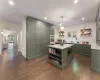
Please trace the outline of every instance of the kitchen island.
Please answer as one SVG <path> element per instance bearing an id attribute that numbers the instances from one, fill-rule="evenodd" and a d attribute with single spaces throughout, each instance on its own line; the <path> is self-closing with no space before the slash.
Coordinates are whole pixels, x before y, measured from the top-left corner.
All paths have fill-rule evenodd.
<path id="1" fill-rule="evenodd" d="M 77 54 L 89 56 L 91 60 L 90 59 L 91 63 L 91 68 L 92 70 L 100 73 L 100 57 L 99 59 L 100 55 L 100 46 L 99 45 L 95 43 L 96 44 L 90 44 L 92 45 L 88 44 L 84 44 L 72 43 L 70 44 L 65 44 L 62 46 L 59 44 L 52 45 L 48 45 L 49 49 L 48 59 L 49 63 L 50 63 L 55 66 L 59 68 L 64 68 L 62 67 L 68 66 L 68 64 L 72 62 L 74 54 Z"/>
<path id="2" fill-rule="evenodd" d="M 68 63 L 69 65 L 72 61 L 73 59 L 72 46 L 74 45 L 70 44 L 65 44 L 63 45 L 57 44 L 53 45 L 48 45 L 49 49 L 48 60 L 49 63 L 59 68 L 65 68 L 63 67 L 68 66 Z"/>

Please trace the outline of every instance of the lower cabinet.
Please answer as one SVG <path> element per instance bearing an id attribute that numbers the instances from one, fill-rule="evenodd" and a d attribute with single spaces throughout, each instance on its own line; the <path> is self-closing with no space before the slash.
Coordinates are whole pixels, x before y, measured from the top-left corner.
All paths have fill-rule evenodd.
<path id="1" fill-rule="evenodd" d="M 72 48 L 72 52 L 76 54 L 86 55 L 87 56 L 91 56 L 91 45 L 83 44 L 74 44 Z"/>
<path id="2" fill-rule="evenodd" d="M 91 68 L 92 70 L 100 73 L 100 50 L 96 50 L 94 49 L 92 50 L 91 61 Z"/>

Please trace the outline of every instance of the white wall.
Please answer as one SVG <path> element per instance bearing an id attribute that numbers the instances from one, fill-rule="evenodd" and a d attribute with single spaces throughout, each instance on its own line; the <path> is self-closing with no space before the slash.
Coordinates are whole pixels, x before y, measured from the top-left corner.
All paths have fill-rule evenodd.
<path id="1" fill-rule="evenodd" d="M 5 21 L 0 20 L 0 29 L 8 30 L 15 31 L 20 31 L 21 27 L 21 25 L 20 24 L 16 24 L 11 22 Z"/>
<path id="2" fill-rule="evenodd" d="M 72 42 L 80 41 L 78 42 L 87 41 L 90 43 L 96 43 L 96 23 L 94 22 L 87 22 L 89 23 L 85 23 L 86 27 L 85 28 L 91 28 L 92 30 L 92 35 L 91 36 L 87 35 L 81 36 L 80 34 L 80 30 L 84 28 L 84 25 L 85 24 L 80 24 L 71 26 L 65 27 L 64 32 L 65 30 L 65 35 L 64 39 L 68 42 L 74 41 Z M 77 32 L 77 40 L 73 39 L 74 38 L 69 38 L 67 33 L 69 32 Z M 59 29 L 56 28 L 55 31 L 56 41 L 59 37 L 58 35 Z"/>
<path id="3" fill-rule="evenodd" d="M 26 20 L 27 19 L 23 20 L 22 27 L 20 34 L 20 41 L 21 39 L 20 46 L 20 51 L 21 51 L 23 56 L 26 58 Z"/>
<path id="4" fill-rule="evenodd" d="M 21 28 L 21 25 L 19 24 L 17 24 L 10 22 L 2 20 L 0 20 L 0 55 L 1 53 L 2 47 L 2 43 L 3 37 L 1 33 L 3 30 L 8 30 L 15 31 L 19 32 Z"/>

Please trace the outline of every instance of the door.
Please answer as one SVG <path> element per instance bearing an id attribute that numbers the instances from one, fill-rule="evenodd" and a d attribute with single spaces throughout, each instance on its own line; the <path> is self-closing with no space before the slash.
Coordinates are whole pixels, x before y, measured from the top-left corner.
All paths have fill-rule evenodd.
<path id="1" fill-rule="evenodd" d="M 97 44 L 99 44 L 100 46 L 100 20 L 97 27 Z"/>

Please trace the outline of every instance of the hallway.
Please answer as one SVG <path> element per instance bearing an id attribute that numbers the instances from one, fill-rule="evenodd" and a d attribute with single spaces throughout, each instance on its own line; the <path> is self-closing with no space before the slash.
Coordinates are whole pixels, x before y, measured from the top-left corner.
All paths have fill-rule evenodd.
<path id="1" fill-rule="evenodd" d="M 0 79 L 3 80 L 20 80 L 18 79 L 17 79 L 17 75 L 18 71 L 17 73 L 18 69 L 18 65 L 20 62 L 21 61 L 25 60 L 22 55 L 21 56 L 19 52 L 17 52 L 16 48 L 13 43 L 9 43 L 8 45 L 8 49 L 6 49 L 6 48 L 2 50 L 2 55 L 0 55 Z"/>
<path id="2" fill-rule="evenodd" d="M 2 51 L 3 56 L 7 56 L 8 59 L 13 60 L 14 57 L 18 55 L 19 55 L 17 46 L 15 45 L 13 44 L 15 43 L 8 43 L 7 48 L 3 48 Z"/>

